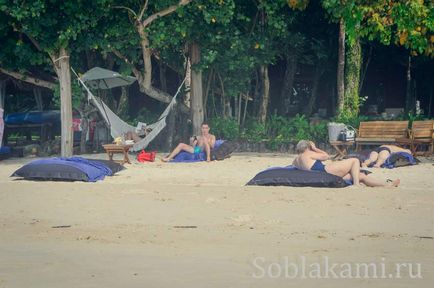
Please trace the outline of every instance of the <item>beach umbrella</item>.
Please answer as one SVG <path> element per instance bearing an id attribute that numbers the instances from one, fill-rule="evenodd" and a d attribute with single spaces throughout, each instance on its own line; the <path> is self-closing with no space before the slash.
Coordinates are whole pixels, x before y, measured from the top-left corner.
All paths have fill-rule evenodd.
<path id="1" fill-rule="evenodd" d="M 98 67 L 94 67 L 81 76 L 81 80 L 92 88 L 97 89 L 109 89 L 117 87 L 128 86 L 132 84 L 137 78 L 130 76 L 124 76 L 116 72 Z"/>

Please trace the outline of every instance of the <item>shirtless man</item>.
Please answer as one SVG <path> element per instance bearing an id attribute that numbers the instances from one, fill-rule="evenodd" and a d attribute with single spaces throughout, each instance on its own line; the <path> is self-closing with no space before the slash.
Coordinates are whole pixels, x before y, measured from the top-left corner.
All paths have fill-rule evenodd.
<path id="1" fill-rule="evenodd" d="M 325 165 L 321 162 L 327 160 L 330 158 L 328 153 L 316 147 L 314 143 L 310 141 L 302 140 L 297 144 L 296 149 L 298 155 L 292 164 L 300 169 L 305 170 L 319 171 L 324 172 L 341 177 L 346 180 L 352 180 L 354 185 L 357 186 L 362 183 L 370 187 L 396 187 L 400 184 L 400 180 L 398 179 L 389 183 L 385 183 L 375 179 L 360 172 L 360 162 L 357 158 L 352 158 L 330 163 Z"/>
<path id="2" fill-rule="evenodd" d="M 371 152 L 369 158 L 362 163 L 362 167 L 366 168 L 367 167 L 374 163 L 373 167 L 378 168 L 380 168 L 385 162 L 389 156 L 393 153 L 404 152 L 410 154 L 412 154 L 410 150 L 409 149 L 405 149 L 394 145 L 381 145 L 381 146 Z"/>
<path id="3" fill-rule="evenodd" d="M 197 154 L 205 150 L 206 156 L 206 161 L 209 162 L 211 161 L 211 151 L 214 147 L 216 140 L 215 136 L 209 133 L 210 128 L 208 124 L 204 122 L 201 126 L 201 136 L 194 136 L 190 144 L 192 145 L 181 143 L 166 157 L 161 160 L 165 162 L 168 162 L 174 158 L 178 154 L 182 151 L 184 151 Z"/>

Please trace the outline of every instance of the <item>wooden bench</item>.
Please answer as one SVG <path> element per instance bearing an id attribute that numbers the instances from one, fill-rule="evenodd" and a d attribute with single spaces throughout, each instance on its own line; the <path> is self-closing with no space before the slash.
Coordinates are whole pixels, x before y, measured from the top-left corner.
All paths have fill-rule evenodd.
<path id="1" fill-rule="evenodd" d="M 406 138 L 408 134 L 408 121 L 370 121 L 368 122 L 361 122 L 358 131 L 356 139 L 356 150 L 360 151 L 361 146 L 366 145 L 398 144 L 398 139 Z"/>
<path id="2" fill-rule="evenodd" d="M 110 161 L 114 161 L 119 163 L 123 165 L 123 164 L 127 163 L 131 164 L 131 163 L 128 156 L 129 149 L 134 145 L 126 145 L 108 144 L 104 144 L 103 147 L 107 153 Z M 113 160 L 113 155 L 115 154 L 123 154 L 123 159 L 121 160 Z"/>
<path id="3" fill-rule="evenodd" d="M 417 151 L 420 146 L 424 145 L 428 146 L 427 154 L 433 154 L 434 144 L 434 120 L 426 120 L 424 121 L 413 121 L 412 126 L 408 133 L 408 137 L 404 138 L 398 139 L 398 143 L 404 145 L 409 145 L 410 149 L 414 155 L 419 154 L 425 154 L 422 152 Z"/>

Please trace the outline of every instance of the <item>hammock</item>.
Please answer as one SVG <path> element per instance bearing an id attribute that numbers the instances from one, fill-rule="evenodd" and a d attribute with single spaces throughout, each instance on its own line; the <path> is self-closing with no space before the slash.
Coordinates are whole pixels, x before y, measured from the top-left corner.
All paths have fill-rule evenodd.
<path id="1" fill-rule="evenodd" d="M 110 128 L 110 133 L 113 138 L 122 137 L 126 133 L 130 131 L 134 131 L 138 133 L 141 131 L 152 130 L 143 138 L 134 144 L 130 151 L 139 151 L 146 148 L 165 127 L 166 125 L 166 119 L 171 110 L 176 103 L 176 98 L 180 91 L 185 81 L 185 78 L 180 85 L 176 93 L 173 97 L 171 101 L 155 123 L 147 124 L 139 121 L 136 127 L 135 127 L 125 122 L 108 107 L 100 98 L 95 96 L 86 85 L 78 76 L 73 69 L 72 70 L 77 77 L 79 82 L 86 90 L 88 95 L 88 101 L 90 100 L 99 111 L 103 118 Z"/>

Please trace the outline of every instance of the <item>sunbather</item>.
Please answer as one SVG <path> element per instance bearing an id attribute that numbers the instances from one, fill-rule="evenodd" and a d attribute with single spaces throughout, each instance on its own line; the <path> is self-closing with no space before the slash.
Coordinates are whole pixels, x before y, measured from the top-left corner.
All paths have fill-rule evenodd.
<path id="1" fill-rule="evenodd" d="M 140 128 L 136 128 L 136 130 L 134 131 L 128 131 L 128 132 L 124 134 L 124 140 L 132 140 L 136 143 L 143 139 L 141 138 L 144 137 L 152 131 L 152 129 L 146 127 L 146 125 L 142 125 Z"/>
<path id="2" fill-rule="evenodd" d="M 167 162 L 171 160 L 182 151 L 184 151 L 197 154 L 201 152 L 205 151 L 207 163 L 211 161 L 211 151 L 214 147 L 216 140 L 215 136 L 209 133 L 210 128 L 208 124 L 204 122 L 201 126 L 201 136 L 193 136 L 190 142 L 190 145 L 182 143 L 178 144 L 178 146 L 166 157 L 161 160 Z"/>
<path id="3" fill-rule="evenodd" d="M 355 158 L 347 159 L 331 163 L 326 165 L 321 162 L 330 158 L 328 153 L 316 147 L 314 143 L 310 141 L 302 140 L 297 144 L 296 149 L 298 155 L 292 164 L 299 169 L 306 170 L 320 171 L 341 177 L 346 180 L 352 180 L 354 185 L 358 186 L 361 183 L 371 187 L 397 187 L 401 183 L 399 179 L 386 183 L 382 182 L 360 172 L 360 161 Z"/>
<path id="4" fill-rule="evenodd" d="M 409 149 L 405 149 L 394 145 L 382 145 L 377 148 L 371 152 L 369 158 L 362 163 L 362 167 L 366 168 L 367 167 L 374 163 L 373 167 L 380 168 L 385 162 L 389 156 L 393 153 L 403 152 L 411 154 L 411 152 Z"/>

